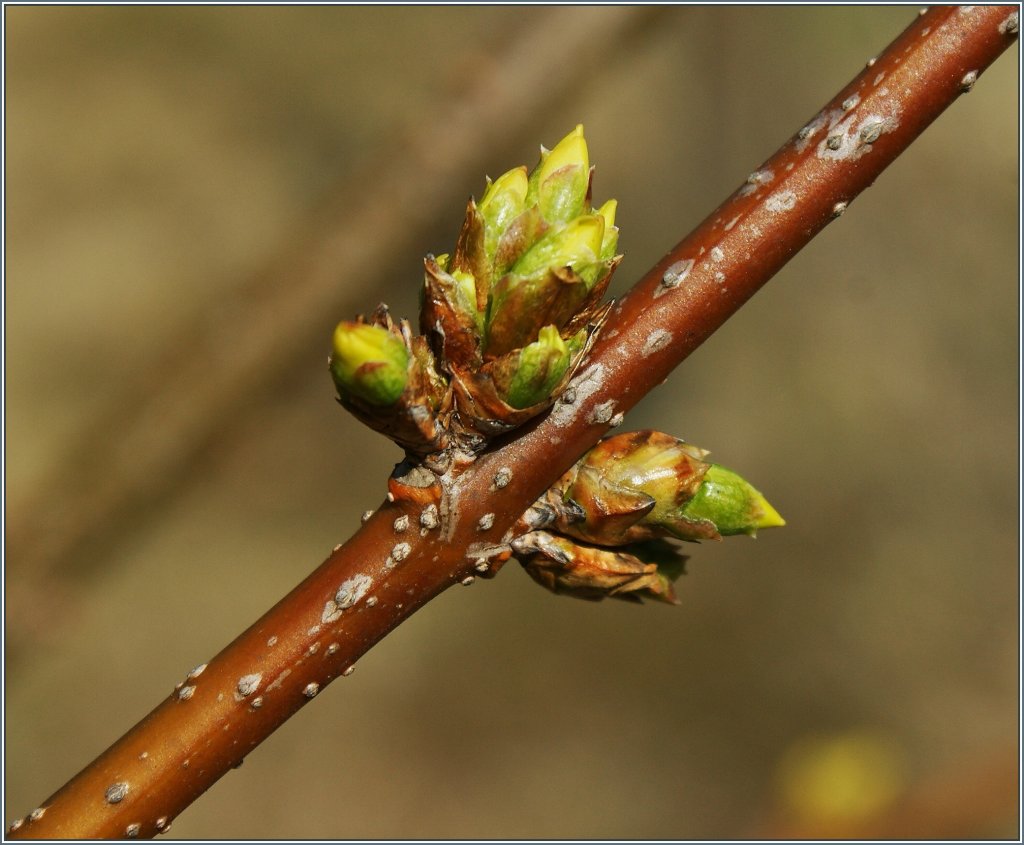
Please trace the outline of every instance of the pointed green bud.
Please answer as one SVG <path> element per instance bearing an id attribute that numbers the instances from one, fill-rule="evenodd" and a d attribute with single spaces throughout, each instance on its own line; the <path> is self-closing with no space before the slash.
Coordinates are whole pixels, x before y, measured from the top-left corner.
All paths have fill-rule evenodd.
<path id="1" fill-rule="evenodd" d="M 525 210 L 528 179 L 525 166 L 521 166 L 505 173 L 496 180 L 489 184 L 479 204 L 478 209 L 484 220 L 484 236 L 485 250 L 489 260 L 493 263 L 500 238 L 512 222 Z"/>
<path id="2" fill-rule="evenodd" d="M 538 340 L 524 347 L 519 353 L 518 365 L 510 382 L 505 400 L 512 408 L 521 409 L 535 405 L 549 398 L 552 390 L 561 379 L 569 365 L 571 358 L 571 350 L 553 324 L 540 329 Z"/>
<path id="3" fill-rule="evenodd" d="M 553 150 L 544 163 L 539 186 L 538 205 L 545 219 L 551 222 L 567 222 L 585 211 L 590 175 L 590 170 L 587 147 L 583 135 L 582 125 L 575 130 Z"/>
<path id="4" fill-rule="evenodd" d="M 386 406 L 394 403 L 402 396 L 408 377 L 409 353 L 401 337 L 380 326 L 343 321 L 335 328 L 330 369 L 340 394 L 356 396 L 371 405 Z"/>
<path id="5" fill-rule="evenodd" d="M 781 525 L 785 523 L 764 497 L 737 474 L 704 461 L 705 451 L 658 431 L 639 431 L 605 438 L 564 475 L 541 500 L 549 508 L 560 532 L 594 544 L 618 546 L 666 535 L 689 541 L 717 539 L 724 535 L 744 533 L 753 535 L 757 529 Z"/>
<path id="6" fill-rule="evenodd" d="M 592 214 L 578 217 L 560 229 L 550 231 L 534 244 L 511 268 L 512 273 L 522 276 L 528 276 L 545 269 L 555 269 L 568 266 L 575 268 L 597 263 L 603 239 L 605 223 L 603 216 Z"/>
<path id="7" fill-rule="evenodd" d="M 619 231 L 615 224 L 615 217 L 617 209 L 617 200 L 609 199 L 596 212 L 604 219 L 605 227 L 599 257 L 603 262 L 614 257 L 617 246 Z"/>
<path id="8" fill-rule="evenodd" d="M 526 206 L 537 204 L 546 220 L 553 223 L 566 222 L 584 212 L 589 181 L 589 156 L 582 125 L 578 125 L 550 151 L 542 149 L 541 161 L 530 175 Z"/>
<path id="9" fill-rule="evenodd" d="M 716 464 L 712 464 L 704 475 L 702 483 L 693 497 L 682 510 L 681 515 L 687 519 L 711 521 L 721 535 L 747 534 L 754 536 L 759 528 L 777 527 L 785 525 L 784 519 L 767 501 L 762 494 L 736 473 Z"/>

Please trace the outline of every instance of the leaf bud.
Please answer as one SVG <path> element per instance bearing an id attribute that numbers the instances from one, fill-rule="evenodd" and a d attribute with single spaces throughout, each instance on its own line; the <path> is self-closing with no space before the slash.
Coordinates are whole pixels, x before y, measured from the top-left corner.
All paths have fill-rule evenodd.
<path id="1" fill-rule="evenodd" d="M 570 362 L 572 355 L 569 345 L 562 338 L 554 324 L 541 328 L 537 342 L 529 344 L 519 351 L 512 376 L 503 400 L 514 409 L 522 409 L 535 405 L 548 399 L 552 390 L 561 380 Z"/>
<path id="2" fill-rule="evenodd" d="M 541 160 L 530 176 L 525 205 L 537 204 L 545 220 L 554 223 L 568 222 L 583 212 L 585 208 L 590 177 L 589 156 L 582 125 L 578 125 L 550 151 L 542 150 Z"/>
<path id="3" fill-rule="evenodd" d="M 516 218 L 525 210 L 528 185 L 528 179 L 525 166 L 520 166 L 505 173 L 489 184 L 478 206 L 479 213 L 483 216 L 485 253 L 493 264 L 500 238 Z"/>
<path id="4" fill-rule="evenodd" d="M 696 493 L 682 510 L 681 516 L 690 520 L 706 520 L 714 524 L 719 534 L 723 536 L 741 534 L 755 536 L 759 528 L 779 527 L 785 525 L 785 521 L 763 495 L 738 474 L 717 464 L 712 464 L 704 475 L 702 482 Z"/>
<path id="5" fill-rule="evenodd" d="M 340 394 L 357 397 L 373 406 L 385 406 L 393 404 L 402 396 L 408 377 L 409 353 L 402 338 L 381 326 L 355 322 L 343 321 L 337 326 L 333 335 L 333 351 L 329 368 Z"/>

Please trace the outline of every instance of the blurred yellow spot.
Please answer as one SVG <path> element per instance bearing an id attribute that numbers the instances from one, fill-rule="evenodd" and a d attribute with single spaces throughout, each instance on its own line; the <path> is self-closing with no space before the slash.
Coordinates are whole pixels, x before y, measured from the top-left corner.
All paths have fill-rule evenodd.
<path id="1" fill-rule="evenodd" d="M 836 735 L 803 739 L 789 748 L 780 763 L 778 770 L 779 786 L 786 810 L 800 822 L 810 824 L 837 824 L 857 822 L 868 819 L 887 809 L 904 790 L 906 781 L 904 757 L 896 743 L 876 731 L 858 730 Z"/>

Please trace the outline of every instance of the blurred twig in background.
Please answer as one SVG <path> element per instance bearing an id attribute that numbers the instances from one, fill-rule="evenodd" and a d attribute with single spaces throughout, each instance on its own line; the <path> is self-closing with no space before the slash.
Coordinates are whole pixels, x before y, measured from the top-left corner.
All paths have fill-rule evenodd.
<path id="1" fill-rule="evenodd" d="M 606 67 L 613 56 L 628 54 L 630 41 L 663 12 L 643 7 L 608 7 L 582 18 L 571 8 L 549 9 L 507 32 L 502 47 L 476 56 L 442 109 L 424 109 L 410 118 L 405 128 L 386 140 L 355 182 L 335 187 L 333 202 L 319 210 L 308 233 L 211 311 L 228 320 L 199 319 L 170 342 L 151 368 L 123 390 L 117 402 L 68 446 L 55 471 L 15 498 L 7 513 L 7 655 L 16 658 L 25 639 L 41 632 L 37 607 L 58 605 L 68 587 L 60 582 L 72 571 L 83 572 L 110 539 L 115 528 L 146 514 L 196 466 L 195 458 L 227 436 L 254 398 L 272 388 L 292 366 L 298 350 L 323 337 L 344 302 L 365 301 L 387 273 L 408 273 L 393 259 L 405 247 L 422 242 L 441 216 L 442 185 L 506 155 L 561 99 L 602 70 L 567 57 L 600 54 Z"/>

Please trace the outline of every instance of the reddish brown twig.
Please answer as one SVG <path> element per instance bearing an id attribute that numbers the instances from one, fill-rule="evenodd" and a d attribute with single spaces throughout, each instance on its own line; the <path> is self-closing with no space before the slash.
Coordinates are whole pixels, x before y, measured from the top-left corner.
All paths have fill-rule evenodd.
<path id="1" fill-rule="evenodd" d="M 560 403 L 547 417 L 485 454 L 472 467 L 448 480 L 440 526 L 420 526 L 421 506 L 408 496 L 382 505 L 357 534 L 269 612 L 200 671 L 196 670 L 153 712 L 42 806 L 35 820 L 21 822 L 14 836 L 63 837 L 153 835 L 313 696 L 408 615 L 450 585 L 474 577 L 488 561 L 486 546 L 498 543 L 512 522 L 576 457 L 604 434 L 615 414 L 627 411 L 743 304 L 757 289 L 865 188 L 1010 44 L 1017 31 L 1014 7 L 974 7 L 968 11 L 944 7 L 928 11 L 690 235 L 663 258 L 618 305 L 573 387 L 574 401 Z M 509 482 L 499 490 L 495 480 L 500 469 Z M 409 528 L 395 526 L 401 516 L 409 517 Z"/>

